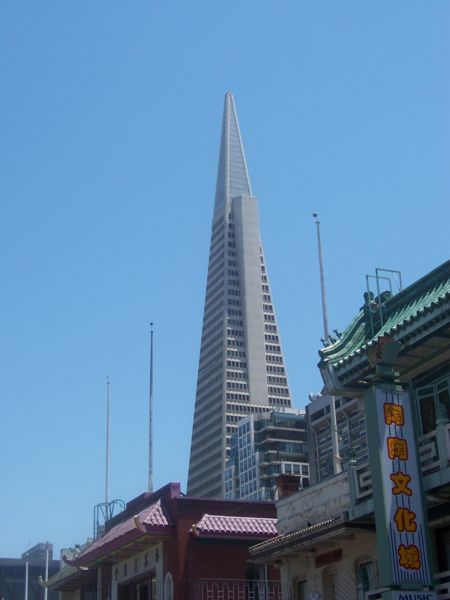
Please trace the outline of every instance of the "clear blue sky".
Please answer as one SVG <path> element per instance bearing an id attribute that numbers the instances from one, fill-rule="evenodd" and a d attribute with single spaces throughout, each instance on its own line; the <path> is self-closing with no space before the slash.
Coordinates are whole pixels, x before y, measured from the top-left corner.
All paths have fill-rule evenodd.
<path id="1" fill-rule="evenodd" d="M 234 93 L 254 193 L 259 199 L 262 236 L 295 405 L 305 406 L 308 393 L 322 388 L 316 365 L 322 332 L 313 210 L 321 214 L 331 327 L 343 330 L 362 303 L 366 275 L 378 266 L 401 270 L 406 285 L 448 258 L 450 167 L 450 3 L 443 0 L 307 2 L 300 0 L 191 1 L 147 0 L 38 1 L 0 0 L 0 246 L 1 275 L 0 414 L 0 556 L 16 556 L 39 541 L 53 541 L 56 550 L 85 540 L 92 532 L 92 510 L 104 495 L 104 424 L 106 376 L 111 378 L 111 496 L 129 500 L 146 489 L 149 322 L 155 321 L 155 488 L 172 481 L 186 482 L 223 99 L 227 89 Z"/>

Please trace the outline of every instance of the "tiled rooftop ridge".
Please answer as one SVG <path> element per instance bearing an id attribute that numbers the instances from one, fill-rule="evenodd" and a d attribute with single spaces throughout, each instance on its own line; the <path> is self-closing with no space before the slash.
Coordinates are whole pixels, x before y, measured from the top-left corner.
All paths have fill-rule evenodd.
<path id="1" fill-rule="evenodd" d="M 161 503 L 161 499 L 158 499 L 155 503 L 141 511 L 136 515 L 128 518 L 116 525 L 99 538 L 93 541 L 93 543 L 80 553 L 75 562 L 82 562 L 87 559 L 98 550 L 105 549 L 114 544 L 121 538 L 129 534 L 135 530 L 138 535 L 142 535 L 136 525 L 136 516 L 141 525 L 147 526 L 151 534 L 151 527 L 162 528 L 169 527 L 171 524 L 164 513 Z"/>
<path id="2" fill-rule="evenodd" d="M 276 518 L 247 517 L 214 515 L 205 514 L 199 522 L 194 526 L 196 535 L 221 535 L 225 534 L 229 535 L 262 536 L 277 536 L 276 523 Z"/>

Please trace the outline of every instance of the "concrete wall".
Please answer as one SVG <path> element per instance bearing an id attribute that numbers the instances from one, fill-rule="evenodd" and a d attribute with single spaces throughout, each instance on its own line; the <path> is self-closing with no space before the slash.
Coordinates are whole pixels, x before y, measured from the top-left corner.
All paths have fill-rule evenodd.
<path id="1" fill-rule="evenodd" d="M 296 593 L 299 582 L 304 581 L 306 597 L 313 592 L 319 593 L 322 600 L 340 600 L 348 598 L 359 598 L 357 594 L 358 584 L 358 566 L 363 563 L 372 562 L 371 572 L 374 578 L 369 582 L 372 589 L 378 587 L 377 573 L 375 533 L 358 532 L 352 540 L 337 542 L 332 547 L 320 549 L 316 547 L 315 552 L 298 553 L 297 556 L 284 559 L 281 569 L 281 578 L 283 589 L 290 589 L 293 598 L 297 597 Z M 341 549 L 343 558 L 320 568 L 316 568 L 316 560 L 329 552 Z"/>
<path id="2" fill-rule="evenodd" d="M 281 500 L 277 504 L 277 515 L 278 519 L 277 528 L 280 534 L 284 534 L 302 529 L 321 522 L 341 514 L 350 508 L 350 494 L 347 473 L 343 472 L 314 486 L 302 490 Z"/>

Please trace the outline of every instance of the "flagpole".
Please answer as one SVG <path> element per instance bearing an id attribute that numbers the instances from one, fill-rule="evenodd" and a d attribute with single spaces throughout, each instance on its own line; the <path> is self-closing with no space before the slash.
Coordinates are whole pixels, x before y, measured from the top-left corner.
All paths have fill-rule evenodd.
<path id="1" fill-rule="evenodd" d="M 49 543 L 47 540 L 46 545 L 46 555 L 45 574 L 45 580 L 47 583 L 48 579 L 49 561 Z M 44 591 L 44 600 L 47 600 L 48 596 L 48 590 L 47 586 L 45 586 Z"/>
<path id="2" fill-rule="evenodd" d="M 28 600 L 28 596 L 29 578 L 29 560 L 28 555 L 26 555 L 25 572 L 25 587 L 24 600 Z"/>
<path id="3" fill-rule="evenodd" d="M 154 334 L 153 329 L 153 321 L 150 324 L 150 354 L 149 377 L 149 396 L 148 400 L 149 410 L 148 435 L 148 491 L 153 493 L 153 338 Z"/>
<path id="4" fill-rule="evenodd" d="M 106 436 L 105 469 L 105 504 L 108 504 L 109 498 L 109 456 L 110 450 L 109 446 L 110 424 L 110 381 L 108 375 L 106 379 L 107 381 L 106 406 Z"/>
<path id="5" fill-rule="evenodd" d="M 320 228 L 320 222 L 318 218 L 318 213 L 312 213 L 316 223 L 320 276 L 323 322 L 324 338 L 325 340 L 329 338 L 328 316 L 328 311 L 326 294 L 322 247 Z M 331 395 L 330 406 L 330 422 L 331 427 L 333 473 L 336 474 L 342 472 L 342 466 L 339 454 L 339 445 L 335 401 L 335 397 Z"/>

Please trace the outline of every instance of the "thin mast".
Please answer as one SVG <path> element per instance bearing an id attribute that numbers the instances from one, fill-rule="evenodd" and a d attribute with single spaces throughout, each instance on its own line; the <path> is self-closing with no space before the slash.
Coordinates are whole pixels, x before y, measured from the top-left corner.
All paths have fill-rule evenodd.
<path id="1" fill-rule="evenodd" d="M 326 341 L 329 337 L 328 314 L 324 273 L 322 248 L 320 230 L 320 223 L 317 213 L 313 213 L 317 231 L 317 237 L 319 261 L 320 275 L 323 320 L 324 338 Z M 342 468 L 341 459 L 339 455 L 339 444 L 336 413 L 335 402 L 334 396 L 331 396 L 330 407 L 330 411 L 332 450 L 333 473 L 336 474 L 342 472 Z"/>
<path id="2" fill-rule="evenodd" d="M 25 585 L 24 600 L 28 600 L 29 576 L 29 560 L 28 553 L 25 553 L 26 558 L 25 567 Z"/>
<path id="3" fill-rule="evenodd" d="M 46 555 L 45 574 L 45 580 L 47 583 L 48 579 L 49 561 L 49 543 L 47 540 L 46 545 Z M 48 600 L 48 588 L 49 587 L 45 586 L 44 591 L 44 600 Z"/>
<path id="4" fill-rule="evenodd" d="M 148 491 L 153 493 L 153 334 L 154 336 L 153 327 L 153 321 L 150 325 L 150 352 L 149 397 L 149 434 L 148 461 L 149 459 L 148 468 Z"/>
<path id="5" fill-rule="evenodd" d="M 106 404 L 106 445 L 105 468 L 105 504 L 108 504 L 109 496 L 109 441 L 110 401 L 110 381 L 108 375 L 106 379 L 107 383 Z"/>
<path id="6" fill-rule="evenodd" d="M 317 232 L 317 238 L 319 259 L 320 279 L 321 286 L 322 308 L 323 319 L 324 337 L 326 340 L 329 336 L 328 318 L 327 309 L 327 305 L 325 283 L 323 263 L 322 246 L 321 242 L 320 227 L 320 222 L 318 219 L 318 214 L 313 212 L 313 217 L 317 220 L 315 221 Z"/>

